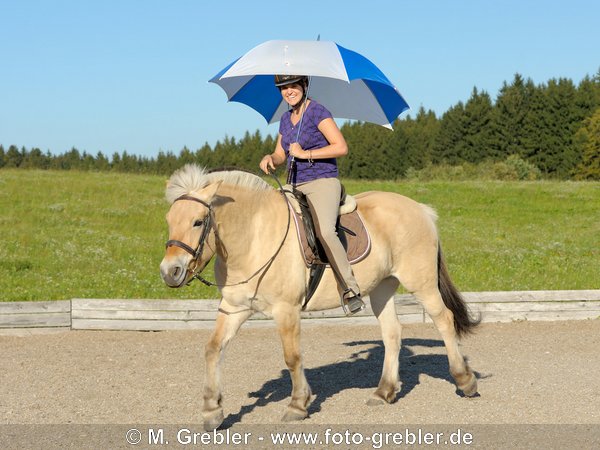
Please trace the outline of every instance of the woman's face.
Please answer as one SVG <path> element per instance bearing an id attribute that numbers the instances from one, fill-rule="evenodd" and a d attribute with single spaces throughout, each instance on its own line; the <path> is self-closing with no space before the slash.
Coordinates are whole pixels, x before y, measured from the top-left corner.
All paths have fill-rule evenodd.
<path id="1" fill-rule="evenodd" d="M 283 99 L 292 107 L 297 106 L 301 101 L 303 97 L 304 90 L 302 85 L 297 83 L 294 83 L 280 87 L 280 89 Z"/>

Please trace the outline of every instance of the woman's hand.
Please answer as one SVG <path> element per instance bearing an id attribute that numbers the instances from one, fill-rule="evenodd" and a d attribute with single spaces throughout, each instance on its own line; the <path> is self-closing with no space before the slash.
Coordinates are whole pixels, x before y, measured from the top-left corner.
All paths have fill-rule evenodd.
<path id="1" fill-rule="evenodd" d="M 268 175 L 270 170 L 274 171 L 277 166 L 285 162 L 287 158 L 284 150 L 281 144 L 281 134 L 279 134 L 277 140 L 274 152 L 263 157 L 259 165 L 260 169 Z"/>
<path id="2" fill-rule="evenodd" d="M 271 154 L 264 156 L 259 164 L 260 169 L 266 174 L 269 174 L 269 169 L 275 170 L 275 165 L 273 161 L 273 158 Z"/>
<path id="3" fill-rule="evenodd" d="M 302 148 L 299 143 L 291 143 L 290 146 L 289 150 L 289 154 L 295 158 L 300 159 L 309 159 L 310 155 L 310 152 L 303 149 Z"/>

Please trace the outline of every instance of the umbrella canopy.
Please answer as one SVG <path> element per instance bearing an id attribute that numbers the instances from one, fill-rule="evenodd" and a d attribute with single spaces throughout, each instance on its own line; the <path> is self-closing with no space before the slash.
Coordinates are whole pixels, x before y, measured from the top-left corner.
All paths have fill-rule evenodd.
<path id="1" fill-rule="evenodd" d="M 366 121 L 391 128 L 391 124 L 401 113 L 409 108 L 408 104 L 387 77 L 368 59 L 331 41 L 300 41 L 272 40 L 259 45 L 223 69 L 209 81 L 218 84 L 226 93 L 229 101 L 244 103 L 257 111 L 270 123 L 278 122 L 288 107 L 274 83 L 273 75 L 305 75 L 310 77 L 309 96 L 326 107 L 334 117 Z"/>

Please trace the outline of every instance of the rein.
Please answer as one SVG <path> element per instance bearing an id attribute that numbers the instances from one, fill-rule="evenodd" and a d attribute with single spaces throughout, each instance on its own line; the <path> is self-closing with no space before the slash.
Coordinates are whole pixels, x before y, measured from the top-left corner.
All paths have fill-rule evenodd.
<path id="1" fill-rule="evenodd" d="M 205 279 L 196 271 L 197 263 L 203 252 L 205 243 L 211 228 L 214 229 L 215 237 L 219 240 L 218 232 L 214 224 L 214 210 L 212 204 L 206 202 L 198 198 L 188 195 L 179 196 L 175 201 L 184 200 L 188 200 L 195 201 L 202 204 L 208 208 L 209 212 L 205 221 L 203 230 L 196 249 L 193 248 L 181 241 L 177 240 L 167 240 L 166 247 L 174 246 L 178 247 L 191 254 L 196 265 L 191 271 L 192 275 L 190 279 L 187 283 L 188 285 L 195 279 L 197 279 L 207 286 L 213 286 L 219 288 L 236 286 L 246 284 L 255 277 L 260 274 L 265 274 L 281 250 L 289 233 L 291 221 L 291 212 L 289 206 L 289 201 L 285 195 L 285 191 L 279 180 L 271 170 L 269 173 L 276 181 L 279 186 L 279 190 L 288 205 L 288 220 L 284 236 L 280 244 L 274 254 L 254 273 L 248 278 L 239 282 L 228 284 L 218 284 Z"/>

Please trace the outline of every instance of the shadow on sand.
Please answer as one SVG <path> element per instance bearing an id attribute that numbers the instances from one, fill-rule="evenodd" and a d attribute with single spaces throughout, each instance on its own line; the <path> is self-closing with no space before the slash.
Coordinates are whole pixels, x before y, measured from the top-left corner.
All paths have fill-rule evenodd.
<path id="1" fill-rule="evenodd" d="M 320 411 L 323 403 L 341 391 L 354 388 L 369 388 L 376 389 L 381 373 L 384 356 L 384 349 L 382 341 L 371 340 L 347 342 L 343 345 L 350 347 L 371 347 L 354 352 L 348 359 L 314 368 L 304 368 L 307 380 L 316 396 L 308 409 L 309 415 Z M 402 340 L 400 355 L 400 374 L 401 388 L 396 397 L 396 401 L 408 395 L 419 383 L 420 374 L 447 381 L 454 386 L 454 381 L 450 375 L 448 361 L 443 341 L 430 339 L 414 339 L 408 338 Z M 253 404 L 242 407 L 239 412 L 228 416 L 222 424 L 221 429 L 229 428 L 255 409 L 290 397 L 291 393 L 291 381 L 287 370 L 282 370 L 280 376 L 265 383 L 260 390 L 247 394 L 251 398 L 257 398 Z M 443 352 L 439 354 L 415 354 L 410 347 L 440 347 Z M 457 395 L 463 396 L 462 392 L 456 390 Z M 480 374 L 475 372 L 476 377 L 480 379 Z"/>

